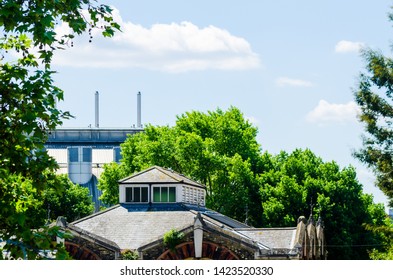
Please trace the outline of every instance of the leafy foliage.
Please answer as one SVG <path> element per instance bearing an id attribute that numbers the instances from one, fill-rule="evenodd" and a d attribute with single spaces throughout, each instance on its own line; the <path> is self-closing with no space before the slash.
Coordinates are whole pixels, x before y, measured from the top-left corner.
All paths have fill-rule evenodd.
<path id="1" fill-rule="evenodd" d="M 43 148 L 49 131 L 62 124 L 62 120 L 72 116 L 67 112 L 63 112 L 56 108 L 56 102 L 63 99 L 63 91 L 52 83 L 55 72 L 50 69 L 53 53 L 72 44 L 73 37 L 92 28 L 102 28 L 103 36 L 111 36 L 119 26 L 113 20 L 110 6 L 98 5 L 93 0 L 62 0 L 54 1 L 22 0 L 1 0 L 0 5 L 0 27 L 2 31 L 0 38 L 0 137 L 2 144 L 0 155 L 0 240 L 6 242 L 4 249 L 8 251 L 8 258 L 36 258 L 40 250 L 58 250 L 58 256 L 63 256 L 57 245 L 50 242 L 51 234 L 57 235 L 61 232 L 50 229 L 39 231 L 41 216 L 31 215 L 43 206 L 43 191 L 51 189 L 61 192 L 61 186 L 52 186 L 49 182 L 55 179 L 55 170 L 58 166 Z M 56 26 L 63 22 L 67 23 L 71 30 L 69 34 L 56 34 Z"/>
<path id="2" fill-rule="evenodd" d="M 393 145 L 393 105 L 392 101 L 393 85 L 393 76 L 392 72 L 393 66 L 393 60 L 384 56 L 379 52 L 371 50 L 364 50 L 363 55 L 367 63 L 367 73 L 360 74 L 360 79 L 357 91 L 355 93 L 355 99 L 361 110 L 360 121 L 364 123 L 367 134 L 363 138 L 363 148 L 356 152 L 355 156 L 370 167 L 375 172 L 377 185 L 391 201 L 389 202 L 393 207 L 393 182 L 391 174 L 393 170 L 393 161 L 392 157 Z"/>
<path id="3" fill-rule="evenodd" d="M 382 237 L 382 246 L 377 248 L 373 249 L 370 254 L 371 259 L 378 260 L 393 260 L 393 222 L 390 217 L 385 219 L 385 224 L 381 226 L 372 226 L 368 225 L 367 228 L 377 234 L 381 235 Z"/>
<path id="4" fill-rule="evenodd" d="M 355 100 L 360 108 L 359 120 L 364 124 L 365 134 L 363 137 L 363 147 L 354 153 L 354 156 L 369 167 L 373 171 L 376 176 L 376 186 L 389 198 L 389 206 L 393 208 L 393 156 L 392 158 L 393 147 L 393 59 L 384 55 L 379 51 L 371 49 L 363 49 L 362 54 L 366 64 L 364 72 L 360 74 L 358 84 L 354 94 Z M 391 233 L 391 224 L 383 226 L 369 226 L 368 228 L 376 233 L 379 232 L 382 236 L 385 244 L 384 248 L 377 248 L 372 251 L 371 256 L 374 259 L 393 259 L 393 239 Z M 393 13 L 389 13 L 389 19 L 393 22 Z M 390 235 L 390 239 L 385 238 Z"/>
<path id="5" fill-rule="evenodd" d="M 121 253 L 122 259 L 123 260 L 138 260 L 139 258 L 139 256 L 137 252 L 135 251 L 129 250 L 125 250 L 125 251 Z"/>
<path id="6" fill-rule="evenodd" d="M 64 238 L 66 233 L 62 232 L 58 227 L 52 227 L 44 226 L 44 220 L 42 215 L 38 215 L 43 205 L 42 197 L 39 194 L 37 188 L 34 187 L 34 181 L 25 177 L 20 174 L 10 174 L 6 169 L 0 169 L 0 218 L 0 239 L 6 243 L 2 248 L 6 253 L 4 257 L 13 259 L 30 259 L 45 258 L 44 252 L 57 250 L 56 258 L 68 258 L 68 255 L 63 246 L 53 241 L 53 236 Z M 4 258 L 0 250 L 0 259 Z"/>
<path id="7" fill-rule="evenodd" d="M 258 225 L 262 213 L 259 195 L 259 189 L 255 176 L 256 172 L 261 170 L 260 147 L 256 140 L 257 129 L 245 120 L 241 112 L 233 107 L 225 112 L 219 109 L 213 112 L 203 113 L 194 111 L 178 117 L 175 127 L 161 126 L 146 126 L 144 133 L 132 134 L 122 145 L 122 161 L 120 165 L 113 164 L 106 166 L 99 183 L 99 187 L 104 194 L 101 198 L 106 203 L 118 203 L 118 193 L 117 182 L 122 176 L 131 174 L 154 165 L 171 168 L 202 183 L 208 187 L 207 198 L 207 206 L 241 221 L 247 220 L 251 224 Z M 246 208 L 255 210 L 246 215 Z"/>
<path id="8" fill-rule="evenodd" d="M 366 225 L 373 226 L 381 226 L 386 216 L 383 205 L 374 204 L 372 197 L 362 192 L 362 186 L 358 181 L 353 167 L 340 168 L 336 162 L 325 162 L 308 150 L 295 150 L 290 154 L 282 152 L 275 156 L 267 152 L 262 153 L 256 139 L 257 130 L 243 118 L 241 112 L 234 107 L 225 112 L 219 110 L 205 114 L 198 112 L 186 113 L 179 117 L 174 127 L 147 126 L 144 133 L 135 134 L 129 137 L 121 147 L 123 158 L 121 164 L 107 165 L 99 184 L 109 202 L 118 203 L 118 180 L 137 171 L 156 165 L 171 168 L 208 186 L 207 195 L 207 207 L 257 227 L 290 227 L 295 226 L 298 218 L 311 212 L 310 203 L 314 204 L 314 214 L 321 216 L 325 222 L 329 257 L 333 259 L 368 259 L 368 251 L 378 247 L 384 239 L 380 234 L 366 229 Z"/>
<path id="9" fill-rule="evenodd" d="M 265 155 L 264 159 L 271 168 L 259 176 L 263 209 L 263 224 L 270 227 L 285 226 L 293 226 L 299 216 L 311 212 L 311 203 L 315 204 L 315 214 L 322 216 L 326 229 L 326 236 L 329 255 L 330 259 L 368 259 L 368 250 L 380 244 L 381 240 L 378 234 L 374 234 L 365 228 L 365 224 L 378 226 L 383 224 L 385 214 L 383 205 L 374 205 L 370 195 L 363 194 L 361 185 L 357 180 L 354 168 L 348 167 L 342 169 L 334 162 L 324 162 L 309 150 L 296 150 L 290 154 L 282 152 L 276 156 Z"/>
<path id="10" fill-rule="evenodd" d="M 64 188 L 59 191 L 57 191 L 53 188 L 46 189 L 43 194 L 43 206 L 41 210 L 41 216 L 45 216 L 50 221 L 54 221 L 60 216 L 65 217 L 68 222 L 73 222 L 73 221 L 84 217 L 93 213 L 94 211 L 94 206 L 88 188 L 73 184 L 67 175 L 58 175 L 56 179 L 50 182 L 51 185 L 55 184 Z"/>
<path id="11" fill-rule="evenodd" d="M 163 241 L 164 245 L 168 247 L 171 251 L 175 251 L 176 246 L 182 243 L 184 239 L 185 238 L 184 233 L 180 232 L 175 229 L 172 229 L 170 230 L 164 234 L 163 239 Z"/>
<path id="12" fill-rule="evenodd" d="M 119 180 L 127 175 L 124 170 L 124 168 L 121 168 L 117 163 L 114 162 L 104 165 L 104 172 L 101 174 L 98 185 L 98 188 L 102 190 L 102 194 L 99 199 L 107 205 L 114 205 L 119 202 L 118 183 Z"/>

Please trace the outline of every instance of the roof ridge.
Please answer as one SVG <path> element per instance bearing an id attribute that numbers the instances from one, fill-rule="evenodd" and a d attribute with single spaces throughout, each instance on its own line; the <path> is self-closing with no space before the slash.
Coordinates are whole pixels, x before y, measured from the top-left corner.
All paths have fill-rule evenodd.
<path id="1" fill-rule="evenodd" d="M 175 181 L 180 182 L 184 182 L 184 180 L 179 181 L 179 179 L 171 175 L 170 173 L 175 173 L 180 176 L 185 178 L 185 176 L 171 169 L 167 169 L 163 167 L 157 166 L 153 166 L 155 167 L 161 172 L 175 180 Z"/>
<path id="2" fill-rule="evenodd" d="M 152 169 L 156 167 L 157 166 L 152 166 L 146 169 L 141 170 L 130 175 L 125 178 L 124 178 L 117 182 L 122 182 L 134 177 L 138 176 L 152 170 Z"/>
<path id="3" fill-rule="evenodd" d="M 163 167 L 157 166 L 159 168 L 165 171 L 167 171 L 163 172 L 172 178 L 180 182 L 184 182 L 184 180 L 180 181 L 172 176 L 172 175 L 165 173 L 168 172 L 173 173 L 174 173 L 180 176 L 181 177 L 201 186 L 206 187 L 205 185 L 189 177 L 185 176 L 185 175 L 178 172 L 172 169 L 168 169 Z"/>

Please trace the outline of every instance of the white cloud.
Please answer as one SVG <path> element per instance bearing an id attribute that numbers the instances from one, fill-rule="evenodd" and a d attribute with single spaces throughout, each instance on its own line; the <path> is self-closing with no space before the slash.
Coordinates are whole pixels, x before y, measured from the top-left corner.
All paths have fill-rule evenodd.
<path id="1" fill-rule="evenodd" d="M 181 72 L 195 70 L 213 69 L 228 70 L 240 70 L 256 68 L 260 66 L 260 61 L 258 55 L 252 51 L 250 44 L 243 38 L 234 36 L 227 31 L 214 26 L 210 26 L 202 28 L 197 26 L 190 22 L 186 22 L 166 24 L 155 24 L 148 28 L 129 22 L 123 21 L 118 10 L 114 8 L 114 18 L 121 26 L 122 32 L 116 32 L 113 38 L 102 38 L 98 30 L 93 30 L 93 43 L 88 43 L 89 39 L 85 37 L 75 38 L 74 47 L 55 55 L 54 64 L 73 67 L 132 68 L 140 68 L 172 72 Z M 59 33 L 65 32 L 68 27 L 63 25 L 58 28 Z"/>
<path id="2" fill-rule="evenodd" d="M 308 122 L 321 124 L 334 123 L 341 123 L 352 122 L 356 121 L 356 118 L 359 112 L 359 108 L 355 102 L 351 101 L 345 104 L 338 104 L 330 103 L 324 100 L 320 100 L 318 104 L 312 111 L 307 114 L 306 119 Z"/>
<path id="3" fill-rule="evenodd" d="M 339 53 L 358 52 L 365 46 L 365 44 L 361 42 L 355 42 L 343 40 L 337 43 L 335 47 L 335 52 Z"/>
<path id="4" fill-rule="evenodd" d="M 276 84 L 281 87 L 287 86 L 296 87 L 311 87 L 314 85 L 309 81 L 297 79 L 294 79 L 286 77 L 281 77 L 277 79 L 276 80 Z"/>

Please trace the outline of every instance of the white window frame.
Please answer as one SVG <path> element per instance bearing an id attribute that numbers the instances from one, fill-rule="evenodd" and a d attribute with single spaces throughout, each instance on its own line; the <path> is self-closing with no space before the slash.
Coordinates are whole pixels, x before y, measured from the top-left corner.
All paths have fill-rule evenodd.
<path id="1" fill-rule="evenodd" d="M 165 185 L 156 186 L 158 185 L 153 185 L 152 188 L 152 197 L 151 199 L 152 203 L 176 203 L 177 201 L 178 194 L 177 193 L 177 186 L 169 185 L 165 186 Z M 160 190 L 160 201 L 154 201 L 154 190 L 155 188 L 159 188 Z M 167 201 L 162 201 L 162 190 L 163 188 L 167 188 L 168 190 L 167 197 Z M 169 201 L 170 195 L 169 197 L 170 189 L 173 188 L 174 188 L 175 192 L 174 191 L 175 196 L 175 200 L 173 201 Z"/>
<path id="2" fill-rule="evenodd" d="M 149 188 L 148 186 L 125 186 L 124 189 L 124 202 L 127 203 L 141 203 L 141 204 L 145 203 L 149 203 L 150 199 Z M 140 189 L 140 193 L 139 196 L 140 200 L 139 202 L 131 201 L 127 201 L 127 189 L 132 189 L 132 198 L 136 197 L 135 196 L 135 189 L 138 188 Z M 147 199 L 146 201 L 142 201 L 142 189 L 146 189 L 147 191 Z"/>

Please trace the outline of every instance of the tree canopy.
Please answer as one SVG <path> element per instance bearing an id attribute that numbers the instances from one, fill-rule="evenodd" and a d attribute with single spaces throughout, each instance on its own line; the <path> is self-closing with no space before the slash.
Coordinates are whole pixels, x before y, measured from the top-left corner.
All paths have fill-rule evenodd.
<path id="1" fill-rule="evenodd" d="M 101 198 L 105 204 L 118 204 L 118 193 L 117 182 L 120 178 L 154 165 L 171 168 L 196 180 L 207 186 L 207 202 L 208 206 L 241 221 L 245 221 L 247 217 L 249 223 L 258 224 L 262 210 L 259 201 L 259 189 L 254 175 L 261 169 L 260 154 L 260 147 L 256 140 L 257 129 L 243 117 L 242 113 L 236 108 L 232 107 L 225 112 L 220 109 L 206 113 L 207 114 L 195 111 L 186 113 L 178 117 L 174 127 L 148 125 L 143 132 L 131 136 L 121 145 L 122 161 L 120 165 L 112 164 L 106 166 L 98 185 L 103 193 Z M 256 210 L 246 216 L 247 208 Z"/>
<path id="2" fill-rule="evenodd" d="M 69 0 L 49 1 L 27 0 L 1 0 L 0 5 L 0 73 L 0 138 L 2 142 L 0 153 L 0 241 L 5 242 L 3 249 L 9 258 L 36 258 L 40 250 L 50 250 L 57 249 L 57 257 L 63 257 L 64 250 L 51 242 L 51 234 L 62 234 L 54 229 L 42 228 L 37 219 L 27 213 L 43 206 L 43 191 L 54 187 L 56 191 L 61 191 L 61 186 L 51 186 L 48 182 L 54 179 L 57 163 L 45 152 L 44 145 L 49 131 L 62 124 L 62 120 L 71 116 L 68 112 L 63 112 L 56 107 L 56 102 L 63 99 L 63 91 L 52 83 L 55 72 L 51 70 L 51 61 L 54 53 L 72 45 L 74 36 L 88 31 L 92 28 L 101 28 L 104 36 L 110 36 L 120 27 L 113 20 L 110 7 L 90 0 Z M 69 34 L 56 34 L 56 27 L 62 23 L 67 23 L 70 28 Z M 0 252 L 0 258 L 4 255 Z"/>
<path id="3" fill-rule="evenodd" d="M 355 152 L 355 156 L 373 170 L 376 175 L 376 184 L 390 200 L 390 206 L 393 206 L 393 179 L 392 175 L 393 169 L 393 160 L 392 156 L 393 152 L 393 95 L 393 76 L 392 72 L 393 68 L 393 59 L 383 56 L 380 52 L 369 49 L 364 49 L 363 54 L 366 64 L 366 72 L 360 75 L 358 87 L 355 93 L 355 99 L 360 108 L 361 112 L 359 117 L 361 122 L 365 125 L 365 129 L 366 133 L 363 137 L 363 148 Z"/>
<path id="4" fill-rule="evenodd" d="M 245 119 L 239 109 L 232 107 L 225 111 L 218 109 L 213 112 L 204 113 L 192 111 L 178 117 L 175 126 L 147 126 L 144 132 L 132 135 L 121 146 L 122 160 L 120 164 L 113 163 L 105 166 L 99 182 L 99 187 L 103 192 L 102 198 L 106 204 L 118 204 L 118 180 L 131 174 L 154 165 L 171 168 L 207 186 L 207 207 L 255 227 L 276 227 L 295 226 L 298 218 L 312 214 L 315 221 L 320 215 L 325 222 L 329 259 L 368 259 L 368 252 L 383 241 L 379 234 L 367 230 L 365 225 L 382 225 L 386 216 L 383 205 L 374 204 L 371 196 L 364 194 L 353 167 L 340 168 L 336 162 L 325 162 L 309 150 L 296 150 L 291 153 L 282 152 L 274 156 L 262 150 L 256 139 L 257 129 Z"/>
<path id="5" fill-rule="evenodd" d="M 55 179 L 50 181 L 49 184 L 52 185 L 56 184 L 63 188 L 60 192 L 53 188 L 46 189 L 43 194 L 43 206 L 36 215 L 45 217 L 47 221 L 54 221 L 60 216 L 66 217 L 67 222 L 71 222 L 89 215 L 94 212 L 94 204 L 88 188 L 72 183 L 66 174 L 55 176 Z"/>
<path id="6" fill-rule="evenodd" d="M 310 151 L 297 149 L 290 154 L 283 152 L 275 156 L 265 154 L 265 159 L 270 169 L 259 175 L 263 210 L 263 224 L 268 227 L 287 226 L 293 226 L 300 215 L 304 215 L 311 212 L 315 214 L 313 218 L 321 217 L 324 222 L 326 230 L 327 248 L 330 259 L 367 259 L 369 250 L 379 246 L 382 241 L 378 234 L 374 234 L 366 229 L 366 225 L 382 225 L 386 216 L 383 204 L 374 204 L 371 196 L 362 192 L 362 186 L 357 179 L 355 169 L 351 167 L 340 168 L 336 162 L 325 162 Z"/>
<path id="7" fill-rule="evenodd" d="M 358 82 L 354 92 L 355 100 L 360 109 L 359 119 L 364 125 L 365 134 L 363 136 L 363 147 L 355 152 L 354 156 L 369 167 L 373 171 L 376 176 L 376 185 L 387 197 L 389 201 L 389 206 L 393 208 L 393 104 L 393 59 L 385 55 L 380 51 L 369 48 L 363 48 L 362 53 L 365 63 L 365 70 L 360 74 Z M 385 258 L 392 259 L 393 253 L 392 222 L 388 220 L 385 225 L 367 227 L 374 232 L 379 232 L 383 237 L 385 247 L 379 250 L 375 249 L 371 255 L 375 259 Z M 393 13 L 389 13 L 389 20 L 393 22 Z"/>

